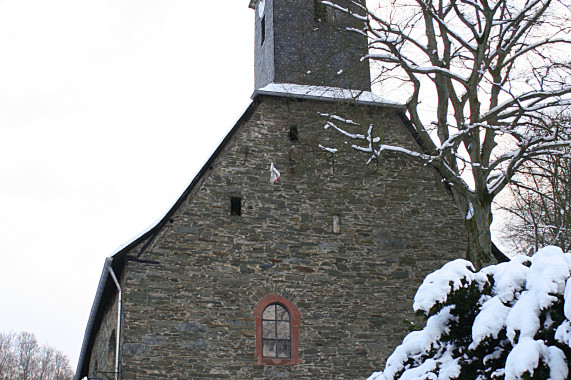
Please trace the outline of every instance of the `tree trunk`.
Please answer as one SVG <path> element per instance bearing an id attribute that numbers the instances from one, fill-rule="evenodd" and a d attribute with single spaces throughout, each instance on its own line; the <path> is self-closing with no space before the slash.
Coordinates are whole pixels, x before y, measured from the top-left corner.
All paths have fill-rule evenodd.
<path id="1" fill-rule="evenodd" d="M 480 202 L 472 194 L 468 195 L 456 188 L 452 188 L 451 191 L 457 207 L 463 217 L 467 234 L 468 244 L 466 255 L 466 259 L 472 262 L 476 269 L 478 270 L 485 266 L 492 264 L 493 257 L 490 227 L 492 222 L 491 202 Z"/>
<path id="2" fill-rule="evenodd" d="M 468 237 L 468 245 L 466 258 L 473 263 L 477 270 L 485 266 L 492 264 L 492 244 L 490 228 L 492 220 L 491 204 L 484 204 L 472 201 L 472 206 L 468 205 L 465 217 L 465 225 Z"/>

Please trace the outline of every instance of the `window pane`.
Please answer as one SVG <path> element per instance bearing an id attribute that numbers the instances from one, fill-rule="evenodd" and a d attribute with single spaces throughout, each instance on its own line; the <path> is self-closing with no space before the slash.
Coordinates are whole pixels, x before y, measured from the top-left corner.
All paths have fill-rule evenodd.
<path id="1" fill-rule="evenodd" d="M 263 331 L 263 333 L 262 338 L 267 339 L 275 339 L 276 337 L 276 322 L 272 321 L 263 321 L 262 325 Z"/>
<path id="2" fill-rule="evenodd" d="M 276 319 L 278 320 L 289 321 L 290 319 L 289 314 L 286 308 L 280 305 L 276 305 Z"/>
<path id="3" fill-rule="evenodd" d="M 276 322 L 278 323 L 277 327 L 277 338 L 280 339 L 289 339 L 290 337 L 290 322 Z"/>
<path id="4" fill-rule="evenodd" d="M 288 340 L 278 340 L 277 343 L 277 357 L 280 358 L 290 358 L 291 354 L 290 353 L 290 341 Z"/>
<path id="5" fill-rule="evenodd" d="M 270 305 L 264 310 L 262 318 L 268 320 L 275 320 L 275 304 L 271 304 L 273 305 Z"/>
<path id="6" fill-rule="evenodd" d="M 275 358 L 276 356 L 276 341 L 274 340 L 266 340 L 264 339 L 262 343 L 263 343 L 263 356 L 266 357 Z"/>

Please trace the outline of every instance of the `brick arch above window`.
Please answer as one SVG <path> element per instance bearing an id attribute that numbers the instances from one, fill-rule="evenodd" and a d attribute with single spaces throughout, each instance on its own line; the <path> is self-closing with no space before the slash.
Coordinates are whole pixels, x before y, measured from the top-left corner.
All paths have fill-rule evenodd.
<path id="1" fill-rule="evenodd" d="M 268 364 L 269 365 L 292 365 L 298 363 L 299 333 L 301 314 L 296 305 L 277 293 L 273 293 L 262 298 L 256 305 L 254 309 L 254 316 L 256 332 L 256 355 L 258 365 Z M 274 304 L 278 304 L 286 308 L 289 314 L 290 332 L 290 358 L 264 357 L 263 350 L 263 314 L 265 309 Z"/>

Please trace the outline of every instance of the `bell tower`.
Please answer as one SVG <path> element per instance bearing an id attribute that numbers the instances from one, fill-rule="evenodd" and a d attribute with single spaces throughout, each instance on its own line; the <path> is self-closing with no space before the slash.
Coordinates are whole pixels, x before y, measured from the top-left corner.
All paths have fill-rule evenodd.
<path id="1" fill-rule="evenodd" d="M 363 58 L 367 53 L 367 36 L 354 31 L 348 31 L 346 28 L 363 29 L 363 23 L 345 12 L 323 4 L 320 0 L 250 0 L 250 8 L 255 9 L 255 90 L 272 83 L 285 83 L 302 85 L 336 87 L 348 89 L 371 91 L 369 60 Z M 350 7 L 351 12 L 364 14 L 348 0 L 330 0 L 344 8 Z"/>

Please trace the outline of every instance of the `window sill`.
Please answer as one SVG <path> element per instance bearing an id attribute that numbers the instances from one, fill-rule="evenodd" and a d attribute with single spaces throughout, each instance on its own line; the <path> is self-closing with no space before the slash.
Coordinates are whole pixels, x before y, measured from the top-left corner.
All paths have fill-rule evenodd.
<path id="1" fill-rule="evenodd" d="M 292 365 L 297 364 L 297 360 L 295 360 L 292 358 L 283 359 L 275 358 L 267 358 L 259 357 L 258 360 L 258 365 Z"/>

